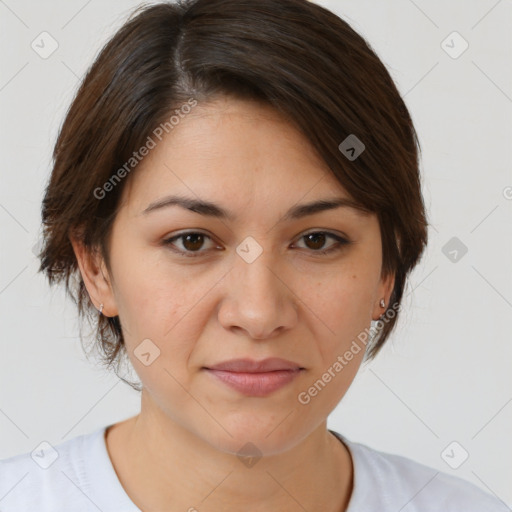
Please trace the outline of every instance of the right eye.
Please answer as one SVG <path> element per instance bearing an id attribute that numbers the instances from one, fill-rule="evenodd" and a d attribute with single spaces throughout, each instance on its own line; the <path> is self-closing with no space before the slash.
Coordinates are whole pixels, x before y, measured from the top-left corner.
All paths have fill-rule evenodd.
<path id="1" fill-rule="evenodd" d="M 199 249 L 203 246 L 205 238 L 206 239 L 212 240 L 210 236 L 200 232 L 190 231 L 173 236 L 164 240 L 163 243 L 179 254 L 186 257 L 196 257 L 207 251 L 206 250 L 200 251 Z M 181 239 L 183 249 L 175 248 L 174 242 Z"/>

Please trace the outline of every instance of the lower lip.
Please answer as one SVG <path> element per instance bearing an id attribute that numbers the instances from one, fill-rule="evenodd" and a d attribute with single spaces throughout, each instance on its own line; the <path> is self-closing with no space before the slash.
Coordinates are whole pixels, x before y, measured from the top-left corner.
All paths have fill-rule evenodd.
<path id="1" fill-rule="evenodd" d="M 256 373 L 235 372 L 218 370 L 207 369 L 208 372 L 232 388 L 247 396 L 265 396 L 285 386 L 295 379 L 302 370 L 284 370 Z"/>

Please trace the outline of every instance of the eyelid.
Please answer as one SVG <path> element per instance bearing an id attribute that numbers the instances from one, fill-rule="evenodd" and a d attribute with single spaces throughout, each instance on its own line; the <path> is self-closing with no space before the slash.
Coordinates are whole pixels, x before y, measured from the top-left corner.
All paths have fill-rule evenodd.
<path id="1" fill-rule="evenodd" d="M 303 233 L 296 239 L 299 241 L 305 237 L 311 234 L 322 234 L 329 238 L 333 239 L 336 243 L 326 249 L 317 250 L 307 249 L 311 254 L 316 255 L 323 255 L 340 250 L 345 246 L 351 243 L 350 239 L 344 234 L 340 234 L 327 230 L 318 229 L 314 229 Z"/>
<path id="2" fill-rule="evenodd" d="M 189 230 L 178 233 L 164 239 L 163 244 L 170 247 L 174 251 L 182 255 L 192 257 L 208 252 L 209 250 L 202 249 L 198 251 L 184 251 L 180 249 L 175 249 L 172 245 L 174 241 L 191 234 L 198 234 L 202 235 L 205 239 L 209 239 L 211 242 L 215 243 L 213 237 L 202 231 L 197 229 L 195 230 Z"/>
<path id="3" fill-rule="evenodd" d="M 341 239 L 343 239 L 347 241 L 350 241 L 349 237 L 345 234 L 341 232 L 334 231 L 330 229 L 314 228 L 315 229 L 308 230 L 304 232 L 299 235 L 299 239 L 310 234 L 312 234 L 321 233 L 335 238 L 337 237 Z"/>
<path id="4" fill-rule="evenodd" d="M 328 238 L 334 239 L 337 242 L 332 246 L 326 249 L 319 250 L 305 249 L 313 255 L 325 255 L 329 253 L 339 251 L 352 242 L 345 234 L 339 234 L 329 230 L 318 228 L 314 228 L 300 234 L 296 239 L 298 241 L 311 234 L 323 234 Z M 199 234 L 215 243 L 214 238 L 199 229 L 189 230 L 177 233 L 165 238 L 162 243 L 167 246 L 173 251 L 184 257 L 197 257 L 204 253 L 208 253 L 210 250 L 186 251 L 179 249 L 173 247 L 173 242 L 176 240 L 191 234 Z"/>

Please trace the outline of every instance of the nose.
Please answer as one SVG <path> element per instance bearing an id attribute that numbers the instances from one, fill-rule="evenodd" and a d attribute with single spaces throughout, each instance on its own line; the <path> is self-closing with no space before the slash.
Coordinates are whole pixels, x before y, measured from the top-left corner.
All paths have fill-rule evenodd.
<path id="1" fill-rule="evenodd" d="M 224 280 L 224 287 L 222 299 L 218 314 L 219 321 L 225 328 L 256 340 L 263 340 L 279 336 L 285 331 L 292 328 L 296 325 L 298 317 L 298 300 L 293 291 L 293 279 L 291 273 L 283 271 L 283 266 L 273 263 L 270 252 L 264 252 L 253 261 L 249 262 L 238 256 L 235 259 L 234 266 Z"/>

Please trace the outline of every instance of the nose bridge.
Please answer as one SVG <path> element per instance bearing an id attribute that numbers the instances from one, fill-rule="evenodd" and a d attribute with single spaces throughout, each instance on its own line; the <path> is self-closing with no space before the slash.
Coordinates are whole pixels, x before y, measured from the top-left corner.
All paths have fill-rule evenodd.
<path id="1" fill-rule="evenodd" d="M 275 256 L 272 252 L 272 246 L 270 237 L 259 237 L 259 242 L 254 236 L 247 236 L 236 248 L 237 257 L 235 259 L 235 278 L 239 280 L 240 287 L 250 294 L 267 293 L 271 292 L 270 288 L 279 288 L 278 280 L 275 275 L 277 269 L 273 268 L 275 260 Z M 268 301 L 273 297 L 267 296 Z"/>
<path id="2" fill-rule="evenodd" d="M 243 329 L 253 338 L 265 338 L 284 326 L 290 327 L 294 321 L 295 309 L 288 294 L 292 295 L 279 277 L 279 270 L 275 264 L 278 260 L 272 252 L 272 246 L 271 238 L 261 239 L 261 243 L 254 237 L 248 235 L 236 248 L 236 253 L 226 292 L 225 299 L 220 311 L 220 320 L 226 328 L 238 327 Z"/>

